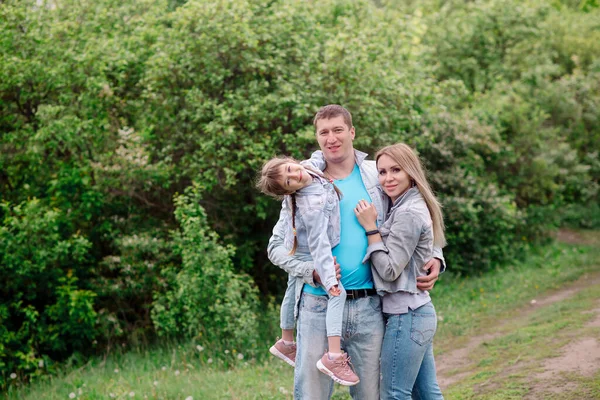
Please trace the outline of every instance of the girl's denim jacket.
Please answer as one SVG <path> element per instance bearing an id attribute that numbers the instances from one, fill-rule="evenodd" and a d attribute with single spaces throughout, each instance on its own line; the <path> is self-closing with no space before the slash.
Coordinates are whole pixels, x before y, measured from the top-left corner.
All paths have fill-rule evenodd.
<path id="1" fill-rule="evenodd" d="M 328 180 L 311 173 L 313 179 L 313 183 L 295 192 L 296 204 L 295 225 L 296 229 L 297 247 L 295 255 L 306 260 L 313 260 L 322 283 L 326 290 L 337 284 L 333 258 L 331 249 L 339 244 L 340 238 L 340 222 L 339 199 L 332 183 Z M 287 249 L 292 250 L 294 238 L 292 224 L 292 203 L 291 196 L 285 196 L 282 213 L 285 232 L 284 244 Z M 314 164 L 304 160 L 301 164 L 317 170 Z"/>
<path id="2" fill-rule="evenodd" d="M 428 275 L 422 268 L 433 256 L 433 231 L 432 222 L 426 202 L 417 188 L 413 187 L 397 199 L 390 210 L 384 223 L 379 228 L 383 242 L 378 242 L 369 246 L 363 262 L 371 262 L 374 285 L 380 295 L 402 291 L 415 294 L 420 292 L 417 288 L 417 277 Z"/>

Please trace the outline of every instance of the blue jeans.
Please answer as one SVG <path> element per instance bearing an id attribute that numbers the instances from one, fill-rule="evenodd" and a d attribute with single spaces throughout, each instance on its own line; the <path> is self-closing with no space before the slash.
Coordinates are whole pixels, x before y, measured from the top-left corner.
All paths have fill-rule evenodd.
<path id="1" fill-rule="evenodd" d="M 326 326 L 327 336 L 341 336 L 344 307 L 346 296 L 346 292 L 340 281 L 337 285 L 341 292 L 339 296 L 332 296 L 328 294 L 328 304 L 326 316 Z M 287 288 L 281 305 L 280 314 L 280 327 L 284 330 L 293 330 L 295 326 L 294 308 L 296 280 L 292 275 L 288 275 L 288 279 Z"/>
<path id="2" fill-rule="evenodd" d="M 382 400 L 395 399 L 403 399 L 434 400 L 443 399 L 441 391 L 437 382 L 432 342 L 437 328 L 437 320 L 434 305 L 430 302 L 414 310 L 410 310 L 405 314 L 383 314 L 386 321 L 385 334 L 382 347 L 381 363 L 382 377 L 380 397 Z"/>
<path id="3" fill-rule="evenodd" d="M 295 291 L 296 279 L 293 275 L 288 275 L 288 279 L 287 288 L 283 299 L 280 310 L 280 328 L 283 330 L 293 330 L 295 326 L 295 318 L 294 314 L 295 308 Z"/>
<path id="4" fill-rule="evenodd" d="M 357 400 L 379 400 L 379 361 L 384 330 L 384 325 L 379 295 L 357 299 L 347 299 L 344 305 L 341 341 L 342 347 L 349 355 L 360 381 L 358 385 L 350 387 L 350 395 Z M 301 296 L 299 314 L 297 325 L 297 345 L 296 364 L 294 382 L 294 399 L 314 400 L 329 399 L 332 394 L 334 385 L 332 379 L 318 370 L 316 364 L 326 351 L 327 347 L 326 322 L 326 315 L 328 300 L 327 296 L 315 296 L 304 292 Z"/>

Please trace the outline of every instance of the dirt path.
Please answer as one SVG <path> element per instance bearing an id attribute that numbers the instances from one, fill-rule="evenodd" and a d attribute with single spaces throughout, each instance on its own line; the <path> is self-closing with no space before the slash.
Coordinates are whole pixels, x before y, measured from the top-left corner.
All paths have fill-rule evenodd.
<path id="1" fill-rule="evenodd" d="M 526 374 L 530 389 L 526 399 L 571 398 L 568 394 L 577 384 L 559 377 L 567 375 L 579 377 L 591 377 L 600 373 L 600 331 L 596 328 L 600 328 L 600 299 L 592 309 L 585 311 L 596 315 L 581 329 L 581 333 L 573 336 L 577 338 L 561 348 L 559 357 L 545 359 L 541 368 L 529 359 L 511 367 L 500 374 L 506 378 L 515 373 Z M 514 331 L 516 326 L 526 326 L 532 315 L 536 310 L 570 298 L 585 289 L 600 285 L 600 272 L 588 274 L 571 284 L 535 300 L 515 313 L 519 317 L 496 321 L 493 331 L 472 337 L 463 347 L 436 357 L 439 383 L 443 390 L 472 376 L 477 372 L 477 361 L 469 356 L 486 344 Z M 585 238 L 572 231 L 560 231 L 557 238 L 564 243 L 594 245 L 598 242 Z M 600 399 L 600 395 L 591 394 L 593 399 Z"/>

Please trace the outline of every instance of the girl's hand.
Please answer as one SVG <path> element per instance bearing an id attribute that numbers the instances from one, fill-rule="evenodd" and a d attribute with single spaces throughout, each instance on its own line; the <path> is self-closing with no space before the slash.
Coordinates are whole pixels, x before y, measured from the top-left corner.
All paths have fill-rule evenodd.
<path id="1" fill-rule="evenodd" d="M 362 199 L 357 205 L 354 211 L 360 224 L 366 231 L 375 230 L 377 229 L 376 223 L 377 217 L 377 211 L 374 205 Z"/>
<path id="2" fill-rule="evenodd" d="M 329 291 L 329 294 L 336 297 L 340 295 L 341 294 L 341 290 L 339 289 L 337 285 L 333 286 L 332 286 Z"/>

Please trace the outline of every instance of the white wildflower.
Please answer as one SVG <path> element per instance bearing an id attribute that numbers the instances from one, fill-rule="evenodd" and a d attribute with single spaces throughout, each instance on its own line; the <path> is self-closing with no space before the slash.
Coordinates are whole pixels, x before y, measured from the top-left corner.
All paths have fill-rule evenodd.
<path id="1" fill-rule="evenodd" d="M 532 300 L 531 300 L 530 304 L 533 305 L 534 305 L 538 302 L 534 299 Z"/>
<path id="2" fill-rule="evenodd" d="M 45 367 L 44 366 L 44 361 L 42 360 L 41 359 L 38 363 L 38 367 L 41 368 Z"/>
<path id="3" fill-rule="evenodd" d="M 201 352 L 205 349 L 200 345 L 197 345 L 196 348 L 199 352 Z"/>
<path id="4" fill-rule="evenodd" d="M 129 394 L 130 397 L 134 397 L 135 396 L 135 392 L 131 391 Z"/>
<path id="5" fill-rule="evenodd" d="M 229 350 L 225 350 L 224 352 L 225 354 L 229 354 L 231 352 Z"/>
<path id="6" fill-rule="evenodd" d="M 162 368 L 162 371 L 166 371 L 167 369 L 166 365 L 165 367 L 164 365 Z"/>
<path id="7" fill-rule="evenodd" d="M 119 373 L 119 369 L 117 367 L 115 370 L 114 368 L 114 373 Z"/>
<path id="8" fill-rule="evenodd" d="M 69 394 L 69 398 L 72 399 L 76 398 L 76 394 L 73 392 L 72 392 Z"/>
<path id="9" fill-rule="evenodd" d="M 280 393 L 285 394 L 283 395 L 288 394 L 288 391 L 283 387 L 279 387 L 279 389 Z"/>
<path id="10" fill-rule="evenodd" d="M 175 373 L 176 376 L 180 374 L 180 371 L 178 370 L 176 370 Z"/>
<path id="11" fill-rule="evenodd" d="M 153 384 L 155 386 L 159 385 L 158 384 L 158 381 L 154 381 Z"/>
<path id="12" fill-rule="evenodd" d="M 193 397 L 192 396 L 188 396 L 188 398 L 187 396 L 185 400 L 193 400 Z"/>
<path id="13" fill-rule="evenodd" d="M 241 353 L 240 352 L 237 356 L 238 361 L 239 360 L 243 360 L 244 359 L 244 355 Z"/>
<path id="14" fill-rule="evenodd" d="M 11 373 L 10 376 L 11 379 L 15 379 L 17 376 L 17 374 L 15 373 Z"/>
<path id="15" fill-rule="evenodd" d="M 116 397 L 115 396 L 115 394 L 113 393 L 109 393 L 109 396 L 112 398 Z"/>
<path id="16" fill-rule="evenodd" d="M 213 359 L 211 358 L 210 358 L 206 361 L 210 364 L 211 363 L 213 363 Z"/>
<path id="17" fill-rule="evenodd" d="M 80 387 L 78 390 L 78 394 L 81 395 L 82 395 L 82 390 Z"/>

